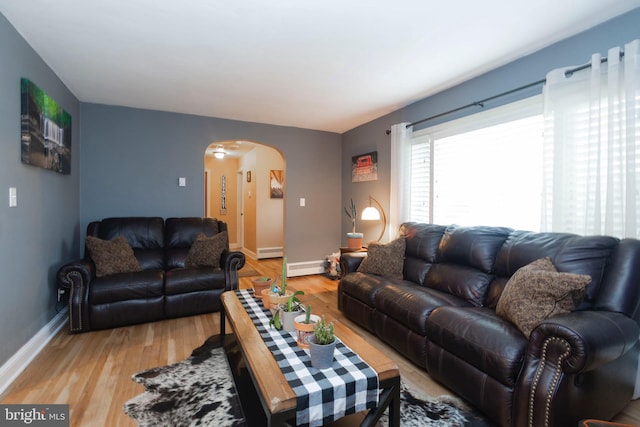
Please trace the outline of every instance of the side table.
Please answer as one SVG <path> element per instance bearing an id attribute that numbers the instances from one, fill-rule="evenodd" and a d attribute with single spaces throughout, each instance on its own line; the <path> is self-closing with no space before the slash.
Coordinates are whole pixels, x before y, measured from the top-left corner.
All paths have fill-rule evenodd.
<path id="1" fill-rule="evenodd" d="M 340 255 L 344 254 L 345 253 L 362 252 L 366 253 L 368 251 L 367 247 L 364 247 L 364 246 L 359 249 L 354 249 L 347 247 L 340 247 Z"/>

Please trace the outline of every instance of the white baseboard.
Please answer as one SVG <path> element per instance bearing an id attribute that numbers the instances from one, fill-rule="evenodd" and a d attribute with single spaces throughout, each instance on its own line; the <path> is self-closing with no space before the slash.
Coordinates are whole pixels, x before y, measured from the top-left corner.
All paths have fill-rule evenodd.
<path id="1" fill-rule="evenodd" d="M 320 260 L 318 261 L 308 261 L 296 263 L 287 263 L 287 277 L 293 277 L 305 275 L 321 274 L 326 272 L 326 260 Z"/>
<path id="2" fill-rule="evenodd" d="M 12 356 L 9 360 L 0 367 L 0 394 L 2 394 L 24 370 L 61 328 L 67 324 L 68 320 L 68 310 L 67 307 L 53 318 Z"/>

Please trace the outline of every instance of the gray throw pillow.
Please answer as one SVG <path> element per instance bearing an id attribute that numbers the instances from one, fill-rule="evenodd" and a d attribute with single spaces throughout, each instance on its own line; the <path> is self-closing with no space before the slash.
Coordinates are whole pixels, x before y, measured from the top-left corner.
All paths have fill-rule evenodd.
<path id="1" fill-rule="evenodd" d="M 386 244 L 376 243 L 370 243 L 368 247 L 368 253 L 359 266 L 357 270 L 358 272 L 374 274 L 386 277 L 399 279 L 403 279 L 403 271 L 406 245 L 405 238 L 401 237 Z"/>
<path id="2" fill-rule="evenodd" d="M 185 261 L 185 267 L 190 268 L 209 267 L 220 268 L 220 258 L 222 253 L 227 247 L 227 241 L 228 235 L 225 230 L 210 237 L 202 233 L 197 235 L 189 251 Z"/>
<path id="3" fill-rule="evenodd" d="M 126 239 L 122 236 L 118 236 L 111 240 L 104 240 L 91 236 L 86 236 L 86 246 L 90 257 L 93 261 L 96 267 L 96 276 L 101 277 L 112 274 L 130 272 L 135 272 L 141 270 L 139 263 L 134 254 L 133 250 Z"/>
<path id="4" fill-rule="evenodd" d="M 508 281 L 498 301 L 496 308 L 496 313 L 503 318 L 513 323 L 525 336 L 529 337 L 533 329 L 543 320 L 556 314 L 574 311 L 584 298 L 587 285 L 591 282 L 591 277 L 586 275 L 558 272 L 550 259 L 546 257 L 535 261 L 528 265 L 518 269 Z"/>

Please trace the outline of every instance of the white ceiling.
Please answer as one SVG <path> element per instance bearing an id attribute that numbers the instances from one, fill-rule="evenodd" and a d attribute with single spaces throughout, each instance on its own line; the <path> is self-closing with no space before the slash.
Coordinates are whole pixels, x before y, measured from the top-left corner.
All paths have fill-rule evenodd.
<path id="1" fill-rule="evenodd" d="M 640 6 L 640 0 L 430 0 L 29 0 L 0 0 L 0 11 L 69 88 L 80 101 L 168 111 L 337 132 L 343 132 L 437 92 L 502 65 Z"/>

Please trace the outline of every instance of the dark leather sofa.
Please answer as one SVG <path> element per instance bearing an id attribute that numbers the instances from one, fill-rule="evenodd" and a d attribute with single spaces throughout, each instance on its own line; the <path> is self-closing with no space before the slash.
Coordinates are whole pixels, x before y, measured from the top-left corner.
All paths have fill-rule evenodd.
<path id="1" fill-rule="evenodd" d="M 165 220 L 158 217 L 133 217 L 129 218 L 110 218 L 89 223 L 86 234 L 107 241 L 123 235 L 132 249 L 142 271 L 124 272 L 96 277 L 96 266 L 85 248 L 85 258 L 70 262 L 61 267 L 57 274 L 58 287 L 68 291 L 69 323 L 71 332 L 82 332 L 218 311 L 220 310 L 220 297 L 223 292 L 238 288 L 237 270 L 244 266 L 245 258 L 243 253 L 229 251 L 228 240 L 220 258 L 220 268 L 207 267 L 185 268 L 185 261 L 193 242 L 200 233 L 210 237 L 228 230 L 226 222 L 210 218 L 169 218 Z"/>
<path id="2" fill-rule="evenodd" d="M 402 279 L 393 279 L 356 271 L 363 256 L 346 253 L 341 256 L 342 277 L 338 289 L 338 306 L 348 318 L 375 334 L 443 384 L 480 410 L 499 426 L 574 426 L 584 418 L 610 419 L 630 402 L 632 397 L 638 368 L 640 326 L 640 241 L 602 236 L 578 236 L 569 234 L 525 232 L 496 227 L 463 227 L 408 223 L 402 229 L 412 231 L 407 237 Z M 537 326 L 528 338 L 511 323 L 496 314 L 496 304 L 509 278 L 520 268 L 535 260 L 549 256 L 559 271 L 591 275 L 584 300 L 574 311 L 549 317 Z"/>

